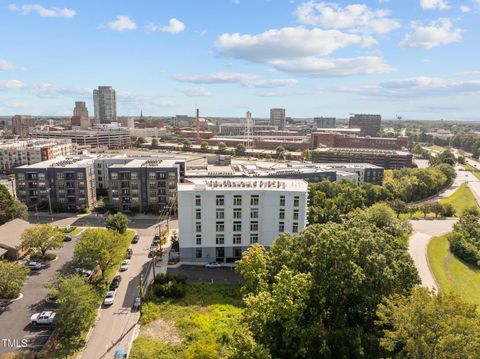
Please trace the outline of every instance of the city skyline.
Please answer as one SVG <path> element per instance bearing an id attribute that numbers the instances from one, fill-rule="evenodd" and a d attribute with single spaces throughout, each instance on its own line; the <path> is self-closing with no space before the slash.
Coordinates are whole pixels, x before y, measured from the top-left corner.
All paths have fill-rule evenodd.
<path id="1" fill-rule="evenodd" d="M 196 107 L 212 116 L 242 117 L 249 109 L 255 117 L 268 117 L 270 108 L 285 108 L 288 117 L 348 116 L 348 112 L 381 114 L 388 119 L 397 115 L 410 119 L 478 120 L 476 104 L 480 95 L 480 70 L 475 62 L 479 52 L 476 42 L 480 32 L 475 26 L 480 16 L 480 1 L 412 0 L 408 5 L 396 0 L 331 2 L 280 0 L 217 0 L 208 8 L 194 1 L 162 2 L 103 2 L 41 1 L 37 3 L 10 2 L 0 5 L 1 41 L 3 45 L 0 54 L 0 115 L 26 114 L 39 115 L 70 115 L 75 101 L 86 101 L 88 109 L 93 113 L 92 90 L 105 84 L 117 90 L 118 115 L 158 115 L 193 114 Z"/>

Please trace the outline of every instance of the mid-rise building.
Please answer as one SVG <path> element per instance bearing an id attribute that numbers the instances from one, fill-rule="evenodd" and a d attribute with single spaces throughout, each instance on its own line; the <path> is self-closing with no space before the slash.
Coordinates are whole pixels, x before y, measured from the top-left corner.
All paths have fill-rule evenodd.
<path id="1" fill-rule="evenodd" d="M 334 117 L 315 117 L 314 120 L 314 127 L 318 129 L 319 128 L 335 128 L 336 126 L 336 118 Z"/>
<path id="2" fill-rule="evenodd" d="M 88 110 L 84 101 L 77 101 L 76 100 L 75 105 L 73 112 L 73 116 L 77 116 L 81 118 L 89 118 L 89 115 Z"/>
<path id="3" fill-rule="evenodd" d="M 315 132 L 311 133 L 312 147 L 314 149 L 322 146 L 336 148 L 367 148 L 374 149 L 397 150 L 402 150 L 406 148 L 408 144 L 408 137 L 402 137 L 391 138 L 383 137 L 363 137 L 351 135 L 332 132 Z"/>
<path id="4" fill-rule="evenodd" d="M 319 163 L 334 163 L 338 162 L 349 163 L 369 163 L 388 169 L 399 169 L 407 167 L 408 168 L 412 167 L 412 154 L 404 151 L 385 150 L 363 149 L 341 148 L 320 148 L 312 151 L 312 161 Z"/>
<path id="5" fill-rule="evenodd" d="M 108 168 L 109 184 L 109 206 L 117 210 L 124 212 L 143 212 L 158 213 L 167 208 L 173 209 L 176 203 L 177 184 L 180 178 L 180 166 L 173 160 L 133 160 L 125 164 L 116 164 L 112 165 Z"/>
<path id="6" fill-rule="evenodd" d="M 123 149 L 131 146 L 131 138 L 127 129 L 117 128 L 106 128 L 99 130 L 87 130 L 47 131 L 41 131 L 35 130 L 30 133 L 31 137 L 36 138 L 66 138 L 81 146 L 87 146 L 92 148 L 105 147 L 112 149 Z"/>
<path id="7" fill-rule="evenodd" d="M 65 211 L 78 211 L 84 208 L 93 208 L 96 202 L 95 189 L 95 178 L 93 170 L 93 159 L 79 156 L 65 157 L 42 162 L 36 164 L 21 166 L 14 169 L 16 180 L 16 191 L 18 199 L 31 208 L 34 206 L 47 209 L 50 205 L 54 210 Z"/>
<path id="8" fill-rule="evenodd" d="M 28 140 L 6 140 L 0 141 L 0 172 L 7 173 L 11 172 L 12 169 L 19 166 L 33 164 L 63 156 L 73 155 L 76 151 L 75 147 L 69 139 L 30 139 Z"/>
<path id="9" fill-rule="evenodd" d="M 17 135 L 21 137 L 27 137 L 35 125 L 34 119 L 30 116 L 24 115 L 16 115 L 12 117 L 12 132 Z"/>
<path id="10" fill-rule="evenodd" d="M 285 109 L 279 108 L 274 108 L 270 110 L 270 125 L 277 126 L 279 130 L 283 130 L 285 128 L 286 122 L 286 116 Z"/>
<path id="11" fill-rule="evenodd" d="M 109 123 L 117 121 L 116 102 L 116 93 L 114 89 L 110 86 L 99 86 L 98 89 L 93 89 L 93 95 L 94 107 L 95 119 L 97 123 Z"/>
<path id="12" fill-rule="evenodd" d="M 207 262 L 212 261 L 232 263 L 241 258 L 243 251 L 253 244 L 260 243 L 268 248 L 279 235 L 285 232 L 298 233 L 306 227 L 307 221 L 307 204 L 308 186 L 306 182 L 302 180 L 251 178 L 245 179 L 237 178 L 223 179 L 201 178 L 189 180 L 185 183 L 179 184 L 178 193 L 178 205 L 180 260 L 186 262 Z"/>
<path id="13" fill-rule="evenodd" d="M 349 128 L 361 128 L 361 134 L 365 136 L 378 136 L 380 132 L 381 128 L 381 115 L 373 114 L 355 114 L 349 118 Z"/>

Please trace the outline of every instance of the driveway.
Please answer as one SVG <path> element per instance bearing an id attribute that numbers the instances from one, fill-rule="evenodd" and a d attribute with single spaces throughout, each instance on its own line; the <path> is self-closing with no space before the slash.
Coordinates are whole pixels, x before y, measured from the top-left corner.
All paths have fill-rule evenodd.
<path id="1" fill-rule="evenodd" d="M 39 351 L 49 338 L 51 331 L 47 328 L 33 328 L 30 324 L 30 316 L 35 313 L 52 307 L 52 305 L 45 302 L 49 290 L 43 285 L 54 278 L 57 273 L 67 267 L 73 256 L 75 240 L 68 242 L 64 242 L 64 246 L 60 249 L 52 252 L 57 253 L 57 260 L 49 263 L 48 267 L 37 271 L 31 271 L 22 291 L 24 297 L 11 303 L 4 312 L 0 313 L 0 339 L 18 340 L 18 342 L 25 340 L 26 348 L 12 348 L 3 340 L 0 341 L 0 355 L 6 353 L 20 350 Z"/>

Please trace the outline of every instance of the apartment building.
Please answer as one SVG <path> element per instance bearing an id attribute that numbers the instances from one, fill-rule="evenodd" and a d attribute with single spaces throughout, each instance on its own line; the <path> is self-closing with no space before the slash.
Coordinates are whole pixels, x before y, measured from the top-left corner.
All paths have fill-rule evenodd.
<path id="1" fill-rule="evenodd" d="M 126 212 L 143 212 L 158 213 L 167 207 L 172 208 L 176 202 L 177 187 L 180 177 L 180 167 L 175 160 L 143 160 L 137 159 L 132 160 L 125 164 L 116 164 L 109 166 L 108 171 L 109 189 L 108 187 L 109 201 L 109 206 L 119 211 Z"/>
<path id="2" fill-rule="evenodd" d="M 308 186 L 306 181 L 288 179 L 240 178 L 218 179 L 206 178 L 188 179 L 178 186 L 178 204 L 180 259 L 186 262 L 233 262 L 241 258 L 243 251 L 253 244 L 258 242 L 267 247 L 271 246 L 274 240 L 283 232 L 298 233 L 306 227 L 307 219 L 307 208 Z"/>
<path id="3" fill-rule="evenodd" d="M 20 166 L 33 164 L 52 159 L 61 156 L 66 156 L 75 154 L 76 148 L 69 139 L 31 139 L 29 140 L 4 140 L 0 141 L 0 172 L 5 173 L 9 173 L 14 168 Z"/>
<path id="4" fill-rule="evenodd" d="M 99 86 L 98 89 L 94 89 L 93 92 L 94 109 L 95 119 L 97 123 L 109 123 L 117 121 L 116 102 L 116 91 L 110 86 Z"/>
<path id="5" fill-rule="evenodd" d="M 121 149 L 131 147 L 131 138 L 127 129 L 113 128 L 107 128 L 109 129 L 97 130 L 78 130 L 56 131 L 41 131 L 35 130 L 30 133 L 31 137 L 36 138 L 64 138 L 69 139 L 73 142 L 81 146 L 87 146 L 91 148 L 107 147 L 109 149 Z"/>
<path id="6" fill-rule="evenodd" d="M 31 129 L 35 126 L 35 122 L 33 118 L 31 116 L 25 115 L 16 115 L 12 117 L 12 132 L 17 135 L 21 137 L 27 137 L 29 134 Z"/>
<path id="7" fill-rule="evenodd" d="M 53 209 L 64 211 L 77 211 L 83 208 L 93 208 L 96 202 L 95 189 L 95 178 L 93 170 L 93 158 L 77 157 L 64 157 L 50 160 L 31 165 L 20 166 L 14 169 L 16 180 L 16 191 L 18 199 L 30 207 L 36 206 L 40 208 L 47 208 L 51 205 Z"/>
<path id="8" fill-rule="evenodd" d="M 374 149 L 397 150 L 401 150 L 407 147 L 408 143 L 408 137 L 402 137 L 391 138 L 383 137 L 363 137 L 332 132 L 320 131 L 311 133 L 312 148 L 317 148 L 321 146 L 339 148 L 369 148 Z"/>

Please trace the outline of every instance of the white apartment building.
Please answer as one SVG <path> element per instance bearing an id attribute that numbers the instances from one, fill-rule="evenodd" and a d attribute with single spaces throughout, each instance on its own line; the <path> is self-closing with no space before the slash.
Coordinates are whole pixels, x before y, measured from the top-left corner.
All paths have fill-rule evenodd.
<path id="1" fill-rule="evenodd" d="M 76 150 L 76 146 L 68 139 L 31 139 L 29 140 L 6 140 L 0 141 L 0 172 L 10 172 L 13 168 L 24 165 L 29 165 L 52 159 L 61 156 L 66 156 L 75 154 Z"/>
<path id="2" fill-rule="evenodd" d="M 255 243 L 260 243 L 266 247 L 271 246 L 274 240 L 283 232 L 298 233 L 306 227 L 307 219 L 307 208 L 308 186 L 306 181 L 293 179 L 235 178 L 222 179 L 201 178 L 197 179 L 189 179 L 178 185 L 178 215 L 180 255 L 181 262 L 205 262 L 214 261 L 231 263 L 241 258 L 242 252 Z"/>

